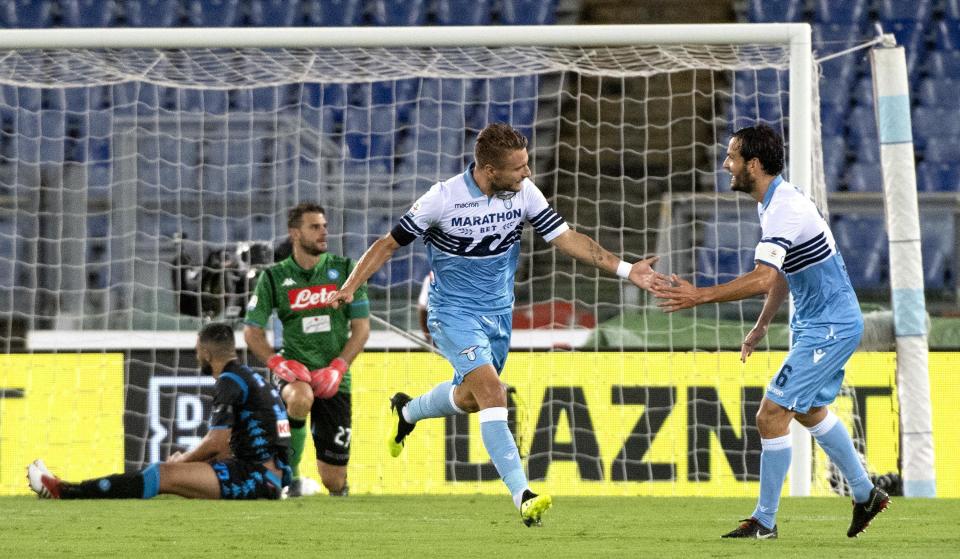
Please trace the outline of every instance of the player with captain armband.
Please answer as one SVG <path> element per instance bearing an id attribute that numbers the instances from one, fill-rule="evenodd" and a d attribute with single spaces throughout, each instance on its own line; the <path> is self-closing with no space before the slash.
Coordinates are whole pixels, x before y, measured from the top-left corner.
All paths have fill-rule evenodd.
<path id="1" fill-rule="evenodd" d="M 316 490 L 300 474 L 299 468 L 306 440 L 306 417 L 310 415 L 318 469 L 323 484 L 333 496 L 348 495 L 347 472 L 352 425 L 349 366 L 362 350 L 369 336 L 369 309 L 365 285 L 359 289 L 360 296 L 349 305 L 336 309 L 325 303 L 324 295 L 338 290 L 354 267 L 351 260 L 327 252 L 327 223 L 324 209 L 317 204 L 301 203 L 288 212 L 288 230 L 292 246 L 292 255 L 266 269 L 258 279 L 254 295 L 247 306 L 244 335 L 249 348 L 273 373 L 287 407 L 291 429 L 290 460 L 294 478 L 286 494 L 291 497 L 311 494 Z M 277 353 L 266 338 L 265 329 L 274 310 L 283 327 L 283 349 Z"/>

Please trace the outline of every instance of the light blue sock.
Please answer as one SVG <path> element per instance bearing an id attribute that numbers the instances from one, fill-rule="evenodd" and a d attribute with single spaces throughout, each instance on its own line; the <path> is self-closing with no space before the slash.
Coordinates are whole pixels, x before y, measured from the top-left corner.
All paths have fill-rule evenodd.
<path id="1" fill-rule="evenodd" d="M 770 439 L 761 439 L 762 448 L 760 470 L 760 494 L 756 508 L 752 515 L 764 526 L 772 529 L 776 524 L 776 515 L 785 478 L 790 466 L 792 456 L 791 435 Z"/>
<path id="2" fill-rule="evenodd" d="M 508 427 L 508 412 L 506 408 L 497 407 L 484 409 L 479 412 L 479 419 L 483 443 L 495 466 L 497 471 L 513 497 L 515 505 L 519 507 L 519 499 L 524 490 L 528 489 L 528 483 L 514 438 Z"/>
<path id="3" fill-rule="evenodd" d="M 465 413 L 456 406 L 453 400 L 454 385 L 449 380 L 436 386 L 430 391 L 410 401 L 402 410 L 404 419 L 410 423 L 415 423 L 421 419 L 445 417 Z"/>
<path id="4" fill-rule="evenodd" d="M 846 427 L 840 423 L 837 416 L 828 410 L 826 418 L 815 426 L 808 429 L 812 435 L 824 450 L 830 459 L 840 470 L 850 487 L 856 502 L 864 502 L 869 499 L 870 493 L 874 486 L 863 466 Z"/>

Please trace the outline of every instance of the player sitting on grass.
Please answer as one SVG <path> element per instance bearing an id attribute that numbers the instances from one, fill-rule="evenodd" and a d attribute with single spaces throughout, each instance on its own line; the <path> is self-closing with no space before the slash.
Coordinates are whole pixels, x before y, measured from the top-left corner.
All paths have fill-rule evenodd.
<path id="1" fill-rule="evenodd" d="M 65 499 L 126 498 L 151 498 L 159 493 L 174 494 L 189 498 L 224 499 L 279 499 L 283 487 L 290 483 L 290 469 L 285 463 L 290 432 L 286 411 L 276 390 L 263 377 L 237 362 L 233 329 L 226 324 L 213 323 L 203 327 L 198 336 L 196 354 L 202 372 L 216 378 L 210 428 L 197 447 L 185 453 L 173 453 L 165 463 L 155 463 L 136 473 L 116 474 L 75 483 L 62 481 L 47 470 L 42 460 L 33 461 L 27 469 L 30 488 L 42 498 Z"/>

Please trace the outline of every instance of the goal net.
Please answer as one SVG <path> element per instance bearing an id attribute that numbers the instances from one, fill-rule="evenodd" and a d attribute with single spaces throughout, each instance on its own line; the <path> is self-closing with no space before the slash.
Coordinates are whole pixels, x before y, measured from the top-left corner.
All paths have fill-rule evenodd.
<path id="1" fill-rule="evenodd" d="M 245 303 L 260 270 L 273 262 L 286 235 L 286 211 L 300 201 L 317 201 L 327 209 L 331 252 L 357 259 L 434 182 L 464 172 L 478 131 L 491 122 L 508 122 L 529 137 L 533 179 L 570 225 L 630 261 L 659 253 L 660 267 L 711 286 L 750 270 L 759 233 L 755 203 L 730 193 L 722 162 L 730 133 L 742 126 L 765 121 L 785 136 L 789 150 L 788 177 L 824 203 L 812 61 L 791 54 L 789 26 L 756 26 L 708 40 L 697 26 L 666 28 L 634 27 L 632 45 L 620 37 L 608 42 L 588 28 L 554 28 L 550 37 L 593 33 L 579 45 L 482 45 L 467 32 L 459 46 L 426 46 L 435 30 L 396 31 L 419 37 L 412 46 L 284 45 L 284 34 L 266 47 L 146 48 L 43 48 L 5 51 L 0 59 L 0 273 L 0 313 L 6 362 L 1 377 L 3 492 L 19 491 L 20 468 L 39 454 L 68 479 L 144 465 L 197 442 L 205 431 L 212 380 L 198 376 L 192 349 L 197 327 L 206 320 L 227 320 L 241 328 Z M 744 495 L 757 491 L 760 445 L 752 416 L 783 354 L 759 352 L 743 367 L 734 353 L 759 312 L 761 301 L 752 299 L 666 316 L 640 291 L 558 254 L 526 228 L 517 278 L 514 347 L 504 375 L 516 407 L 511 416 L 531 478 L 558 493 Z M 387 463 L 381 447 L 390 422 L 386 398 L 397 390 L 417 394 L 451 375 L 448 364 L 408 339 L 418 335 L 415 301 L 428 267 L 421 242 L 402 250 L 369 284 L 375 334 L 354 367 L 351 484 L 358 492 L 500 492 L 495 471 L 486 460 L 474 417 L 424 423 L 402 459 Z M 785 316 L 764 342 L 780 353 L 788 346 Z M 816 487 L 829 491 L 825 466 Z"/>

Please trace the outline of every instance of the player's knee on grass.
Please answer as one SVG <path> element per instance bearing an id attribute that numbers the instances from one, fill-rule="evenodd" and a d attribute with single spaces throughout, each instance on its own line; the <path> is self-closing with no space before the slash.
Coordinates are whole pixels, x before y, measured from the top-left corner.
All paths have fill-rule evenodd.
<path id="1" fill-rule="evenodd" d="M 301 419 L 307 417 L 313 404 L 314 398 L 313 391 L 310 385 L 304 382 L 294 382 L 283 387 L 282 396 L 289 416 L 295 418 Z"/>
<path id="2" fill-rule="evenodd" d="M 321 482 L 328 491 L 332 493 L 337 493 L 341 492 L 346 484 L 347 474 L 347 470 L 346 466 L 335 466 L 318 461 L 318 466 L 321 476 Z"/>

